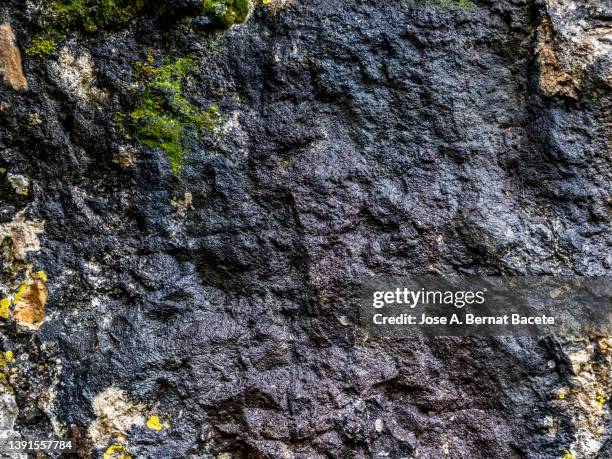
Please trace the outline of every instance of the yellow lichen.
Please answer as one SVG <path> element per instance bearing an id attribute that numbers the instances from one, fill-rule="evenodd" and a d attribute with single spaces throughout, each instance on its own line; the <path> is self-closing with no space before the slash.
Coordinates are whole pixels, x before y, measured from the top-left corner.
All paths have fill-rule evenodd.
<path id="1" fill-rule="evenodd" d="M 605 405 L 606 401 L 605 397 L 602 395 L 597 395 L 595 399 L 596 402 L 600 409 L 603 409 L 604 405 Z"/>
<path id="2" fill-rule="evenodd" d="M 14 355 L 12 351 L 6 351 L 4 352 L 0 352 L 0 386 L 6 391 L 11 394 L 14 393 L 14 390 L 10 384 L 8 376 L 9 374 L 9 365 L 15 363 Z"/>
<path id="3" fill-rule="evenodd" d="M 8 368 L 12 363 L 15 363 L 15 358 L 12 351 L 8 351 L 4 352 L 0 352 L 0 386 L 5 390 L 12 394 L 14 389 L 10 386 L 8 375 L 9 375 Z"/>
<path id="4" fill-rule="evenodd" d="M 10 299 L 7 297 L 0 300 L 0 317 L 6 319 L 8 318 L 10 313 L 9 309 L 11 304 Z"/>
<path id="5" fill-rule="evenodd" d="M 146 425 L 149 429 L 158 431 L 162 429 L 163 427 L 158 416 L 154 415 L 151 415 L 147 421 Z"/>
<path id="6" fill-rule="evenodd" d="M 292 2 L 292 0 L 261 0 L 261 4 L 268 8 L 270 12 L 275 13 L 282 9 L 284 9 L 288 7 Z"/>
<path id="7" fill-rule="evenodd" d="M 13 301 L 14 303 L 18 303 L 26 291 L 28 287 L 28 284 L 25 282 L 20 285 L 19 289 L 15 295 Z"/>
<path id="8" fill-rule="evenodd" d="M 563 450 L 564 454 L 562 458 L 563 459 L 574 459 L 574 455 L 570 452 L 566 450 Z"/>
<path id="9" fill-rule="evenodd" d="M 44 282 L 46 283 L 47 279 L 47 274 L 42 270 L 38 271 L 37 270 L 36 274 L 38 277 L 40 279 Z"/>
<path id="10" fill-rule="evenodd" d="M 15 363 L 14 355 L 12 351 L 7 351 L 3 353 L 0 353 L 0 367 L 3 368 L 7 367 L 10 364 Z"/>
<path id="11" fill-rule="evenodd" d="M 111 445 L 105 452 L 103 458 L 106 459 L 132 459 L 132 458 L 128 451 L 126 447 L 121 445 Z"/>
<path id="12" fill-rule="evenodd" d="M 564 400 L 569 393 L 570 390 L 569 387 L 561 387 L 558 392 L 558 399 L 560 400 Z"/>

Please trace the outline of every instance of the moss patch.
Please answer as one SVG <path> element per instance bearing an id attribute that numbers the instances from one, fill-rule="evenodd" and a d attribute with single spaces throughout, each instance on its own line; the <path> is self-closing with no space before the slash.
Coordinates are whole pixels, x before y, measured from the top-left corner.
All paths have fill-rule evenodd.
<path id="1" fill-rule="evenodd" d="M 50 56 L 56 52 L 57 46 L 57 41 L 49 36 L 43 35 L 38 35 L 32 39 L 32 43 L 30 47 L 26 49 L 26 54 L 29 56 L 39 58 L 45 58 Z"/>
<path id="2" fill-rule="evenodd" d="M 143 144 L 152 148 L 161 148 L 168 156 L 172 170 L 175 174 L 179 172 L 187 149 L 185 143 L 191 137 L 200 133 L 205 130 L 211 131 L 219 120 L 218 108 L 214 105 L 205 110 L 200 110 L 193 105 L 184 94 L 183 86 L 187 76 L 196 70 L 196 66 L 191 58 L 180 58 L 171 62 L 167 62 L 158 67 L 153 66 L 150 59 L 145 63 L 136 64 L 137 75 L 145 79 L 144 90 L 137 106 L 131 113 L 119 117 L 126 133 L 132 131 L 137 139 Z"/>
<path id="3" fill-rule="evenodd" d="M 218 24 L 224 27 L 228 27 L 234 24 L 243 23 L 247 18 L 249 11 L 249 0 L 203 0 L 203 12 Z"/>
<path id="4" fill-rule="evenodd" d="M 163 14 L 173 10 L 164 1 L 158 0 L 48 0 L 43 14 L 44 22 L 55 30 L 62 30 L 79 29 L 89 32 L 120 27 L 134 19 L 139 13 L 146 11 L 156 14 Z M 212 21 L 218 25 L 225 27 L 244 22 L 249 14 L 249 0 L 202 0 L 202 13 L 210 17 Z"/>
<path id="5" fill-rule="evenodd" d="M 0 367 L 5 368 L 11 364 L 15 363 L 15 360 L 14 355 L 12 351 L 7 351 L 3 353 L 0 353 Z"/>
<path id="6" fill-rule="evenodd" d="M 121 26 L 131 20 L 138 12 L 142 10 L 147 2 L 146 0 L 51 0 L 48 4 L 45 14 L 47 21 L 52 23 L 56 28 L 65 29 L 69 29 L 80 28 L 89 32 L 93 32 L 105 28 Z"/>

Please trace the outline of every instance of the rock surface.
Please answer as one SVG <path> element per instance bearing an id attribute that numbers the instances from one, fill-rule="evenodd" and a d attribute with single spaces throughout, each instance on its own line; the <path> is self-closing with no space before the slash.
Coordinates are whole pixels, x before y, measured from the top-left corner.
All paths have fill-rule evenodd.
<path id="1" fill-rule="evenodd" d="M 222 30 L 192 2 L 176 0 L 94 28 L 52 23 L 40 11 L 54 2 L 6 0 L 0 8 L 0 65 L 5 84 L 0 86 L 0 222 L 2 269 L 0 298 L 6 298 L 7 317 L 0 319 L 1 351 L 14 353 L 0 368 L 0 424 L 26 438 L 76 438 L 80 457 L 198 458 L 263 457 L 279 458 L 356 457 L 587 458 L 612 456 L 612 425 L 609 419 L 611 352 L 610 337 L 589 337 L 570 343 L 554 338 L 425 338 L 396 341 L 367 340 L 356 328 L 360 279 L 372 275 L 426 273 L 611 275 L 612 7 L 602 0 L 357 0 L 278 0 L 253 3 L 247 21 Z M 19 324 L 15 297 L 24 282 L 45 290 L 44 321 L 30 328 Z M 164 148 L 144 135 L 164 123 L 160 138 L 180 135 L 181 168 L 174 174 Z M 189 58 L 196 68 L 177 78 L 170 66 L 180 58 Z M 18 192 L 9 177 L 22 176 L 28 191 Z M 203 130 L 193 120 L 208 112 Z M 129 126 L 134 118 L 150 124 Z"/>

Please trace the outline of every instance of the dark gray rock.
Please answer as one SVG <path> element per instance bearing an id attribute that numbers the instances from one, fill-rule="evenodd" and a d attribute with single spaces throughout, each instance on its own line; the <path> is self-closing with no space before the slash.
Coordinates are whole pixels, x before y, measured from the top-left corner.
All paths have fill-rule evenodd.
<path id="1" fill-rule="evenodd" d="M 28 252 L 26 261 L 48 274 L 47 320 L 38 331 L 24 330 L 11 320 L 1 322 L 2 347 L 16 355 L 9 377 L 19 410 L 14 427 L 25 438 L 47 438 L 61 425 L 69 436 L 79 431 L 82 456 L 101 455 L 110 444 L 124 444 L 132 457 L 296 457 L 410 457 L 555 458 L 570 450 L 579 457 L 596 457 L 584 444 L 572 410 L 557 407 L 557 392 L 576 376 L 562 342 L 554 338 L 429 338 L 395 341 L 367 341 L 355 328 L 360 279 L 371 275 L 423 273 L 611 275 L 610 230 L 610 4 L 595 1 L 478 0 L 468 9 L 439 2 L 294 0 L 257 6 L 246 23 L 226 31 L 206 31 L 207 19 L 192 16 L 187 4 L 173 17 L 145 15 L 122 28 L 89 34 L 69 31 L 51 59 L 25 58 L 26 94 L 0 86 L 0 167 L 30 180 L 28 196 L 15 194 L 3 174 L 0 178 L 0 221 L 4 224 L 25 208 L 27 220 L 44 222 L 39 251 Z M 168 56 L 193 56 L 199 70 L 186 81 L 186 94 L 196 106 L 219 105 L 224 124 L 213 133 L 188 138 L 188 155 L 179 176 L 173 175 L 163 151 L 145 147 L 118 131 L 115 114 L 132 111 L 138 99 L 133 63 L 144 59 L 149 48 Z M 119 440 L 102 444 L 86 438 L 99 414 L 93 401 L 111 387 L 123 392 L 144 418 L 157 413 L 166 426 L 155 432 L 134 417 Z M 10 0 L 2 7 L 24 50 L 37 32 L 34 4 Z M 4 294 L 15 291 L 26 268 L 2 261 Z M 610 446 L 610 422 L 597 440 L 604 458 Z M 176 211 L 188 192 L 190 204 Z M 609 379 L 602 383 L 609 396 Z"/>

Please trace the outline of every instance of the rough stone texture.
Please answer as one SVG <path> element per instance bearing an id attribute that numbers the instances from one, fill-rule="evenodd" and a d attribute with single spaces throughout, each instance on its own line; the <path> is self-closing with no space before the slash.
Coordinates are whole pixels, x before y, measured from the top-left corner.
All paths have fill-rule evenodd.
<path id="1" fill-rule="evenodd" d="M 145 12 L 131 24 L 94 33 L 66 32 L 55 55 L 23 62 L 30 91 L 17 92 L 8 84 L 0 88 L 0 206 L 3 296 L 12 295 L 30 270 L 47 272 L 46 320 L 38 330 L 23 328 L 11 317 L 1 322 L 2 349 L 14 352 L 16 361 L 3 369 L 17 404 L 2 396 L 11 412 L 0 419 L 26 438 L 76 435 L 81 457 L 100 457 L 112 444 L 136 458 L 288 457 L 557 458 L 566 450 L 578 457 L 611 457 L 609 350 L 605 337 L 587 337 L 581 342 L 567 344 L 555 338 L 437 338 L 390 341 L 367 340 L 355 327 L 360 278 L 370 275 L 420 273 L 544 274 L 610 275 L 612 271 L 611 232 L 611 7 L 602 0 L 475 0 L 472 8 L 444 6 L 439 2 L 294 0 L 257 4 L 247 22 L 223 32 L 207 30 L 208 22 L 177 1 L 177 15 L 156 17 Z M 114 116 L 134 109 L 139 83 L 133 66 L 151 50 L 164 56 L 193 56 L 200 69 L 185 82 L 190 101 L 198 106 L 218 105 L 224 123 L 212 132 L 191 140 L 180 176 L 173 176 L 165 154 L 123 136 Z M 22 51 L 41 30 L 36 18 L 41 1 L 6 0 L 0 7 L 1 18 L 11 22 Z M 16 193 L 7 174 L 24 176 L 30 192 Z M 164 424 L 161 430 L 149 429 L 142 422 L 155 414 Z M 603 391 L 604 403 L 594 405 L 590 387 Z M 576 354 L 588 359 L 576 368 Z"/>

